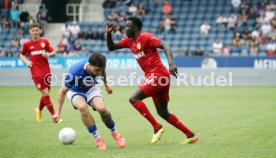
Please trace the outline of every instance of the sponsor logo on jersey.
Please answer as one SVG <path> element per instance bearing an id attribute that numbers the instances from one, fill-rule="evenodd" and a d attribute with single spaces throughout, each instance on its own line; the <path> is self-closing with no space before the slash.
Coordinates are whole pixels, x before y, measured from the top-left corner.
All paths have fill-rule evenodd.
<path id="1" fill-rule="evenodd" d="M 44 50 L 38 50 L 37 51 L 33 51 L 32 50 L 31 55 L 35 56 L 33 55 L 39 55 L 47 52 Z"/>
<path id="2" fill-rule="evenodd" d="M 137 60 L 138 59 L 142 57 L 145 56 L 144 51 L 140 52 L 136 54 L 134 54 L 134 56 Z"/>
<path id="3" fill-rule="evenodd" d="M 43 42 L 40 44 L 42 48 L 44 48 L 46 44 Z"/>
<path id="4" fill-rule="evenodd" d="M 34 46 L 31 46 L 30 49 L 34 49 Z"/>

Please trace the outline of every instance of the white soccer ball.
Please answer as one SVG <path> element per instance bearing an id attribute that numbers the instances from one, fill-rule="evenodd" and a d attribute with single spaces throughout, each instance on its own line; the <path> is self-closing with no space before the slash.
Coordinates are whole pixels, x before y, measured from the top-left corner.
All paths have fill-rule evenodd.
<path id="1" fill-rule="evenodd" d="M 74 129 L 67 127 L 62 129 L 61 129 L 59 133 L 59 140 L 61 143 L 66 145 L 71 144 L 76 140 L 76 133 Z"/>

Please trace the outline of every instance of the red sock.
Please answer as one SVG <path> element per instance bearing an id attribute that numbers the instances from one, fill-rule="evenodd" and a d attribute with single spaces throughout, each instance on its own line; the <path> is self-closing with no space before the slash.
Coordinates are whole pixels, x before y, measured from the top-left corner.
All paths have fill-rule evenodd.
<path id="1" fill-rule="evenodd" d="M 192 133 L 178 118 L 173 114 L 170 115 L 170 116 L 166 121 L 171 124 L 175 127 L 182 131 L 187 137 Z"/>
<path id="2" fill-rule="evenodd" d="M 43 98 L 45 106 L 46 106 L 48 110 L 51 114 L 52 115 L 56 114 L 55 113 L 52 103 L 49 96 L 44 96 Z"/>
<path id="3" fill-rule="evenodd" d="M 45 105 L 44 106 L 43 95 L 40 100 L 39 108 L 38 106 L 39 111 L 42 111 Z"/>
<path id="4" fill-rule="evenodd" d="M 139 100 L 133 104 L 134 108 L 139 111 L 141 115 L 142 115 L 150 122 L 154 129 L 155 130 L 157 130 L 161 128 L 161 127 L 151 114 L 146 106 L 142 101 Z"/>

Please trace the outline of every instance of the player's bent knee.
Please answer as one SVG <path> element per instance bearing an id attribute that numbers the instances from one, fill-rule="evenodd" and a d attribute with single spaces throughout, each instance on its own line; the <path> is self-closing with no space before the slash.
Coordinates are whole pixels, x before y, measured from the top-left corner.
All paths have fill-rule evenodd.
<path id="1" fill-rule="evenodd" d="M 108 118 L 111 117 L 111 113 L 110 112 L 106 110 L 105 112 L 101 113 L 101 116 L 104 117 Z"/>
<path id="2" fill-rule="evenodd" d="M 82 106 L 78 106 L 78 108 L 81 114 L 84 115 L 88 113 L 89 113 L 88 107 L 85 105 L 80 105 Z"/>
<path id="3" fill-rule="evenodd" d="M 45 96 L 49 96 L 49 93 L 42 93 L 42 96 L 47 97 Z"/>
<path id="4" fill-rule="evenodd" d="M 49 89 L 47 88 L 43 89 L 42 88 L 41 92 L 43 96 L 49 96 Z"/>
<path id="5" fill-rule="evenodd" d="M 107 112 L 101 113 L 101 117 L 104 123 L 108 123 L 112 122 L 111 113 L 109 111 L 105 111 Z"/>
<path id="6" fill-rule="evenodd" d="M 162 118 L 166 120 L 170 117 L 170 114 L 168 112 L 164 111 L 157 111 L 158 115 Z"/>
<path id="7" fill-rule="evenodd" d="M 107 109 L 103 106 L 99 107 L 97 107 L 96 110 L 101 114 L 107 112 Z"/>
<path id="8" fill-rule="evenodd" d="M 133 104 L 137 102 L 139 100 L 134 97 L 130 97 L 129 100 L 130 104 Z"/>

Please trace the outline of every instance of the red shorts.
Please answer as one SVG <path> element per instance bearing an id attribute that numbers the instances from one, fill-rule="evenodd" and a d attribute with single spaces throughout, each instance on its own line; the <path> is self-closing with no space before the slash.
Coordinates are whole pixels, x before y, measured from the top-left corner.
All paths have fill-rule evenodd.
<path id="1" fill-rule="evenodd" d="M 137 86 L 145 93 L 145 95 L 148 97 L 152 97 L 154 103 L 161 102 L 167 102 L 169 101 L 169 97 L 170 79 L 170 75 L 168 74 L 159 74 L 157 73 L 153 74 L 154 73 L 147 75 L 145 80 Z"/>
<path id="2" fill-rule="evenodd" d="M 47 75 L 49 76 L 41 77 L 37 77 L 33 78 L 34 83 L 37 89 L 40 91 L 46 88 L 50 89 L 51 81 L 51 76 Z"/>

